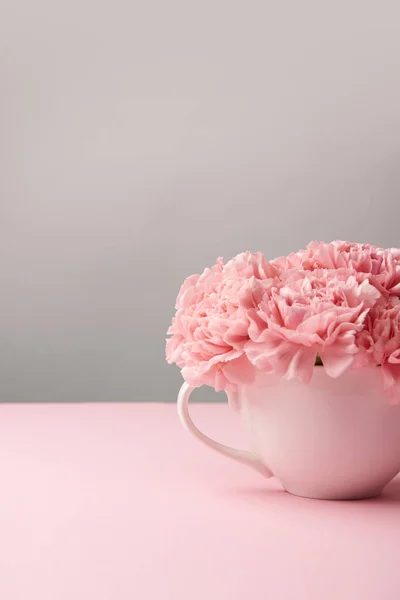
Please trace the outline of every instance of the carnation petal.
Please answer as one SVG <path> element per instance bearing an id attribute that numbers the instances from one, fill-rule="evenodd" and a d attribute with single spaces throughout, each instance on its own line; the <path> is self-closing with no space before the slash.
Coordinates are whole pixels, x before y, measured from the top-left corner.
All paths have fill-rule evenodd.
<path id="1" fill-rule="evenodd" d="M 306 384 L 307 384 L 311 381 L 313 374 L 317 352 L 315 348 L 299 346 L 295 351 L 289 364 L 286 372 L 285 377 L 290 380 L 294 379 Z"/>
<path id="2" fill-rule="evenodd" d="M 344 372 L 352 366 L 354 362 L 354 356 L 350 354 L 343 354 L 343 350 L 339 349 L 334 346 L 327 348 L 320 352 L 320 356 L 323 363 L 324 368 L 327 375 L 333 378 L 337 378 L 341 376 Z"/>
<path id="3" fill-rule="evenodd" d="M 226 378 L 231 382 L 235 384 L 246 383 L 250 383 L 254 381 L 256 372 L 254 367 L 245 355 L 243 355 L 231 361 L 226 362 L 223 367 L 223 372 Z"/>

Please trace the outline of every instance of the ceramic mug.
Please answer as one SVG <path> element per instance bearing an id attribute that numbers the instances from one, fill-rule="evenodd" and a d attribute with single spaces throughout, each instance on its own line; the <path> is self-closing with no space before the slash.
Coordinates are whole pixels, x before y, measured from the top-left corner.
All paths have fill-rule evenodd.
<path id="1" fill-rule="evenodd" d="M 336 380 L 328 377 L 322 367 L 316 366 L 311 383 L 304 385 L 259 372 L 254 383 L 240 386 L 235 394 L 228 394 L 229 400 L 239 411 L 248 434 L 252 452 L 234 449 L 221 444 L 209 438 L 197 429 L 190 417 L 188 409 L 188 399 L 193 389 L 185 382 L 178 395 L 178 410 L 182 423 L 196 438 L 220 453 L 255 469 L 266 477 L 277 476 L 285 490 L 295 495 L 323 499 L 359 499 L 377 496 L 400 470 L 400 404 L 392 405 L 383 390 L 379 367 L 349 371 Z"/>

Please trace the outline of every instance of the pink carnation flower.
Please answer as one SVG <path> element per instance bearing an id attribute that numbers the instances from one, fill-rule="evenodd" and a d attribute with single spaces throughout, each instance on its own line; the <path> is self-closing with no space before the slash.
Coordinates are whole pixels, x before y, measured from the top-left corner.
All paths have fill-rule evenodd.
<path id="1" fill-rule="evenodd" d="M 182 370 L 183 377 L 192 386 L 207 384 L 218 390 L 235 390 L 238 384 L 253 381 L 258 370 L 307 383 L 311 380 L 318 355 L 328 376 L 339 377 L 346 369 L 373 366 L 381 367 L 385 389 L 397 400 L 400 396 L 400 250 L 393 248 L 385 250 L 375 246 L 337 241 L 331 243 L 311 242 L 306 249 L 268 262 L 262 254 L 246 252 L 225 263 L 222 258 L 211 268 L 187 278 L 180 290 L 176 304 L 176 314 L 168 331 L 166 354 L 168 363 L 175 362 Z"/>
<path id="2" fill-rule="evenodd" d="M 280 269 L 286 269 L 294 268 L 306 270 L 348 268 L 360 273 L 374 276 L 373 282 L 380 288 L 392 294 L 400 295 L 400 250 L 393 248 L 386 250 L 373 245 L 353 243 L 342 241 L 335 241 L 330 243 L 318 242 L 311 242 L 306 249 L 290 254 L 286 257 L 280 257 L 271 262 Z"/>
<path id="3" fill-rule="evenodd" d="M 356 341 L 359 351 L 357 362 L 357 367 L 372 366 L 381 366 L 384 386 L 385 390 L 389 392 L 393 400 L 400 395 L 400 299 L 395 296 L 391 296 L 388 301 L 383 299 L 372 308 L 366 318 L 363 330 L 357 334 Z"/>
<path id="4" fill-rule="evenodd" d="M 358 352 L 354 335 L 362 329 L 364 320 L 369 310 L 382 294 L 364 278 L 360 283 L 353 271 L 347 269 L 331 270 L 300 271 L 293 269 L 282 273 L 277 285 L 265 293 L 258 310 L 251 311 L 249 317 L 252 321 L 249 331 L 251 340 L 246 345 L 246 353 L 253 364 L 262 370 L 307 383 L 311 380 L 317 354 L 321 358 L 327 374 L 333 377 L 338 377 L 354 363 L 354 355 Z"/>
<path id="5" fill-rule="evenodd" d="M 278 272 L 276 268 L 269 264 L 260 252 L 254 254 L 247 252 L 239 255 L 225 264 L 221 257 L 211 269 L 206 269 L 202 275 L 193 275 L 186 279 L 180 290 L 176 304 L 177 313 L 168 332 L 172 337 L 167 341 L 166 354 L 168 363 L 175 362 L 182 370 L 182 374 L 186 381 L 195 387 L 204 384 L 212 385 L 216 390 L 233 390 L 239 382 L 251 381 L 254 377 L 255 370 L 248 360 L 245 351 L 245 345 L 249 339 L 248 332 L 249 322 L 247 314 L 247 308 L 257 306 L 264 292 Z"/>

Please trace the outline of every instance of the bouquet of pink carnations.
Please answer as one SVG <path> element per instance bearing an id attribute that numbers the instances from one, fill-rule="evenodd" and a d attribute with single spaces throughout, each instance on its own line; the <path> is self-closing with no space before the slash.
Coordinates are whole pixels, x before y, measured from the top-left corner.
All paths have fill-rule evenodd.
<path id="1" fill-rule="evenodd" d="M 338 378 L 348 369 L 360 369 L 373 366 L 380 367 L 385 390 L 389 392 L 393 402 L 400 400 L 400 249 L 382 249 L 373 245 L 336 241 L 331 243 L 313 242 L 304 250 L 269 261 L 260 253 L 245 252 L 226 262 L 220 257 L 214 266 L 187 278 L 180 289 L 176 304 L 176 313 L 169 329 L 166 350 L 167 361 L 180 366 L 184 378 L 191 386 L 210 385 L 217 390 L 234 390 L 238 384 L 253 382 L 259 370 L 304 383 L 310 383 L 316 363 L 325 369 L 327 376 Z"/>

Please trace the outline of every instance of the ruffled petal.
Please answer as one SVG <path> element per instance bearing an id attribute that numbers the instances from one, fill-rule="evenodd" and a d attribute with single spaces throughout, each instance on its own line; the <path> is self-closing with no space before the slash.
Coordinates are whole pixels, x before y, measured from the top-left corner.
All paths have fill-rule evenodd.
<path id="1" fill-rule="evenodd" d="M 348 354 L 343 354 L 343 351 L 339 348 L 335 346 L 332 346 L 320 352 L 320 356 L 323 363 L 324 368 L 327 375 L 333 378 L 337 378 L 341 376 L 344 372 L 352 366 L 355 360 L 354 355 Z"/>

